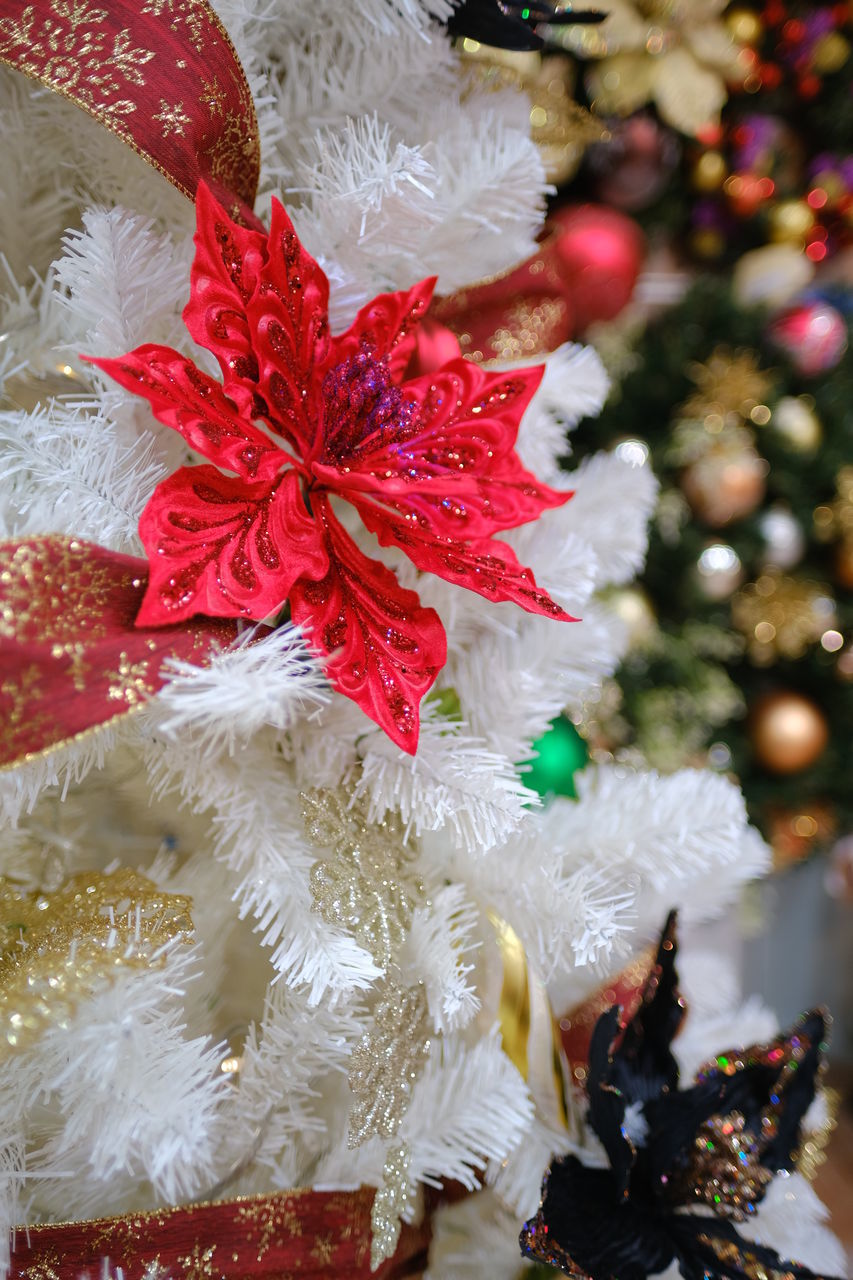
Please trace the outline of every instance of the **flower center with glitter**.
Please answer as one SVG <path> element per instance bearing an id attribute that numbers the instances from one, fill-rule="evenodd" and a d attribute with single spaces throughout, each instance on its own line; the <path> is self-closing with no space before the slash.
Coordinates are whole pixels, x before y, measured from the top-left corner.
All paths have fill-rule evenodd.
<path id="1" fill-rule="evenodd" d="M 364 349 L 340 362 L 325 375 L 323 382 L 325 425 L 324 461 L 339 463 L 348 459 L 368 440 L 377 447 L 406 438 L 416 428 L 416 406 L 410 401 L 405 400 L 399 388 L 393 383 L 387 363 L 374 357 L 369 349 Z"/>

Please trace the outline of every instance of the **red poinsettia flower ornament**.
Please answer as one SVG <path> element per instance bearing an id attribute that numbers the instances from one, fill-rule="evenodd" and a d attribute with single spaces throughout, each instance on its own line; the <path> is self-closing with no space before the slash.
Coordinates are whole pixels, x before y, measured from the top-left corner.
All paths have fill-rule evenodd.
<path id="1" fill-rule="evenodd" d="M 193 339 L 214 354 L 223 370 L 221 384 L 173 349 L 148 343 L 119 358 L 92 361 L 126 388 L 147 398 L 158 420 L 174 429 L 212 464 L 183 467 L 157 486 L 140 519 L 140 533 L 150 561 L 149 585 L 137 619 L 139 626 L 166 625 L 196 614 L 261 619 L 277 612 L 285 602 L 326 660 L 329 679 L 409 753 L 417 748 L 419 704 L 446 660 L 446 639 L 440 619 L 383 564 L 365 555 L 344 527 L 331 499 L 345 499 L 382 545 L 400 547 L 418 568 L 473 590 L 493 601 L 514 601 L 528 611 L 570 621 L 494 533 L 532 520 L 570 495 L 550 490 L 524 469 L 514 450 L 520 418 L 540 380 L 542 368 L 491 373 L 459 357 L 428 377 L 403 378 L 415 342 L 414 324 L 430 302 L 434 279 L 372 300 L 340 337 L 329 334 L 327 278 L 300 243 L 282 205 L 273 201 L 270 235 L 236 225 L 202 185 L 197 200 L 196 253 L 184 321 Z"/>

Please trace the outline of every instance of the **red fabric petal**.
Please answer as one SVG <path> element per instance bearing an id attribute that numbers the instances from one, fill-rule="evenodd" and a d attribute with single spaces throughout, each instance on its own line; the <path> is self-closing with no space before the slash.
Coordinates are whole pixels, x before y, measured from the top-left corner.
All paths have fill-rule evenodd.
<path id="1" fill-rule="evenodd" d="M 222 369 L 225 392 L 234 400 L 241 412 L 250 417 L 259 417 L 264 406 L 258 403 L 258 368 L 246 312 L 248 304 L 257 291 L 261 271 L 267 259 L 267 238 L 265 234 L 245 229 L 232 221 L 204 183 L 199 185 L 197 197 L 197 227 L 194 239 L 196 251 L 191 273 L 191 295 L 183 313 L 184 322 L 193 339 L 215 355 Z"/>
<path id="2" fill-rule="evenodd" d="M 290 595 L 292 618 L 311 630 L 313 645 L 328 658 L 325 669 L 334 685 L 342 693 L 354 700 L 405 752 L 415 754 L 419 732 L 419 705 L 446 660 L 446 636 L 436 611 L 421 605 L 416 593 L 401 586 L 392 572 L 379 562 L 366 558 L 337 520 L 326 497 L 319 494 L 313 500 L 313 512 L 325 531 L 329 568 L 322 580 L 296 583 Z"/>
<path id="3" fill-rule="evenodd" d="M 421 281 L 409 290 L 378 295 L 360 310 L 349 329 L 338 337 L 332 339 L 326 365 L 330 367 L 355 354 L 366 345 L 375 358 L 386 360 L 395 382 L 401 381 L 416 344 L 417 321 L 426 311 L 431 300 L 437 277 L 431 277 Z"/>
<path id="4" fill-rule="evenodd" d="M 124 356 L 114 359 L 93 359 L 89 360 L 127 389 L 146 398 L 159 421 L 179 432 L 193 448 L 219 466 L 235 472 L 247 481 L 269 481 L 287 460 L 286 455 L 265 434 L 237 412 L 233 403 L 224 393 L 221 385 L 197 368 L 190 360 L 168 347 L 147 344 Z"/>
<path id="5" fill-rule="evenodd" d="M 341 494 L 366 493 L 416 520 L 422 529 L 434 535 L 460 540 L 487 538 L 500 531 L 534 520 L 546 509 L 562 505 L 572 495 L 550 489 L 524 469 L 514 449 L 520 419 L 541 378 L 541 367 L 497 374 L 458 359 L 438 374 L 404 384 L 398 432 L 391 425 L 373 433 L 348 451 L 346 459 L 311 464 L 315 475 Z"/>
<path id="6" fill-rule="evenodd" d="M 266 263 L 257 292 L 248 305 L 248 317 L 259 368 L 258 388 L 266 403 L 270 424 L 285 434 L 305 457 L 318 433 L 322 415 L 320 392 L 323 365 L 329 350 L 328 311 L 328 282 L 317 262 L 304 250 L 282 205 L 274 199 Z"/>
<path id="7" fill-rule="evenodd" d="M 359 500 L 354 502 L 366 527 L 376 534 L 381 546 L 399 546 L 405 552 L 417 568 L 469 589 L 495 602 L 511 601 L 529 612 L 564 621 L 576 621 L 537 586 L 532 571 L 522 566 L 509 546 L 495 539 L 466 543 L 422 533 L 417 523 L 395 517 L 373 504 Z"/>
<path id="8" fill-rule="evenodd" d="M 142 515 L 139 527 L 151 567 L 149 586 L 137 620 L 140 625 L 161 625 L 202 613 L 210 616 L 263 618 L 280 608 L 297 577 L 322 578 L 329 565 L 318 526 L 306 510 L 297 473 L 290 471 L 274 484 L 252 484 L 225 476 L 210 466 L 182 468 L 157 487 Z"/>

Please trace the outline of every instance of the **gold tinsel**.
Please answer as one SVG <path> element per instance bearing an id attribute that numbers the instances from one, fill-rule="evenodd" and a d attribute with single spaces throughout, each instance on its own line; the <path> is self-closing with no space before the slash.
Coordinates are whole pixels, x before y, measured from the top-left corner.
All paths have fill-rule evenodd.
<path id="1" fill-rule="evenodd" d="M 681 407 L 677 415 L 680 419 L 702 421 L 709 431 L 719 430 L 726 424 L 749 420 L 763 426 L 771 416 L 766 402 L 773 385 L 773 379 L 767 372 L 760 369 L 757 355 L 749 350 L 732 350 L 725 346 L 717 346 L 706 361 L 693 363 L 687 371 L 697 389 Z"/>
<path id="2" fill-rule="evenodd" d="M 387 1139 L 395 1135 L 409 1102 L 413 1085 L 425 1065 L 430 1049 L 427 999 L 422 986 L 404 987 L 394 979 L 386 978 L 379 987 L 371 1028 L 354 1048 L 350 1060 L 349 1085 L 354 1096 L 350 1114 L 348 1145 L 355 1148 L 376 1134 Z"/>
<path id="3" fill-rule="evenodd" d="M 384 969 L 410 928 L 413 911 L 424 896 L 424 886 L 415 868 L 416 853 L 407 841 L 399 816 L 390 813 L 379 823 L 368 822 L 366 801 L 354 799 L 343 787 L 332 790 L 313 790 L 302 794 L 303 814 L 309 836 L 315 844 L 333 850 L 333 857 L 315 862 L 309 878 L 314 908 L 327 923 L 346 928 Z"/>
<path id="4" fill-rule="evenodd" d="M 127 968 L 145 969 L 162 962 L 169 945 L 179 940 L 189 941 L 193 931 L 190 897 L 162 892 L 151 880 L 127 867 L 110 873 L 88 872 L 73 876 L 53 892 L 22 892 L 6 878 L 0 877 L 0 1054 L 31 1046 L 50 1026 L 66 1026 L 78 1005 L 100 985 L 114 980 Z"/>
<path id="5" fill-rule="evenodd" d="M 835 607 L 828 587 L 812 581 L 792 578 L 771 567 L 753 583 L 747 585 L 733 597 L 731 607 L 733 625 L 745 636 L 750 657 L 757 665 L 770 665 L 779 658 L 798 659 L 835 624 Z"/>
<path id="6" fill-rule="evenodd" d="M 535 52 L 502 50 L 465 37 L 459 46 L 472 83 L 478 87 L 498 91 L 510 88 L 524 91 L 530 99 L 530 135 L 540 152 L 548 180 L 561 186 L 577 172 L 585 150 L 591 143 L 609 140 L 610 135 L 603 122 L 578 104 L 572 96 L 574 74 L 572 63 L 562 55 L 541 55 Z"/>

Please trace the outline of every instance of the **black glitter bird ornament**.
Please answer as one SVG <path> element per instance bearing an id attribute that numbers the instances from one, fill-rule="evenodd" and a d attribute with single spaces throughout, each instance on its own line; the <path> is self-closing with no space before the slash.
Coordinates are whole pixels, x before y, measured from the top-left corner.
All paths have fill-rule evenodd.
<path id="1" fill-rule="evenodd" d="M 544 42 L 535 29 L 541 24 L 558 25 L 600 23 L 607 16 L 605 12 L 589 10 L 574 11 L 570 4 L 553 4 L 545 0 L 529 0 L 528 4 L 515 0 L 462 0 L 446 23 L 449 34 L 470 38 L 493 47 L 516 51 L 541 49 Z"/>
<path id="2" fill-rule="evenodd" d="M 544 1178 L 541 1207 L 519 1235 L 522 1253 L 580 1280 L 643 1280 L 676 1262 L 687 1280 L 816 1280 L 812 1270 L 740 1235 L 734 1223 L 752 1216 L 776 1173 L 794 1169 L 802 1142 L 802 1119 L 813 1099 L 825 1048 L 826 1020 L 820 1010 L 805 1014 L 791 1030 L 765 1045 L 720 1054 L 699 1072 L 692 1086 L 680 1091 L 678 1067 L 670 1047 L 687 1011 L 676 982 L 676 913 L 671 913 L 663 930 L 655 963 L 645 983 L 638 1011 L 623 1028 L 616 1005 L 598 1019 L 590 1046 L 587 1080 L 590 1125 L 602 1143 L 610 1167 L 586 1167 L 573 1154 L 555 1160 Z"/>

